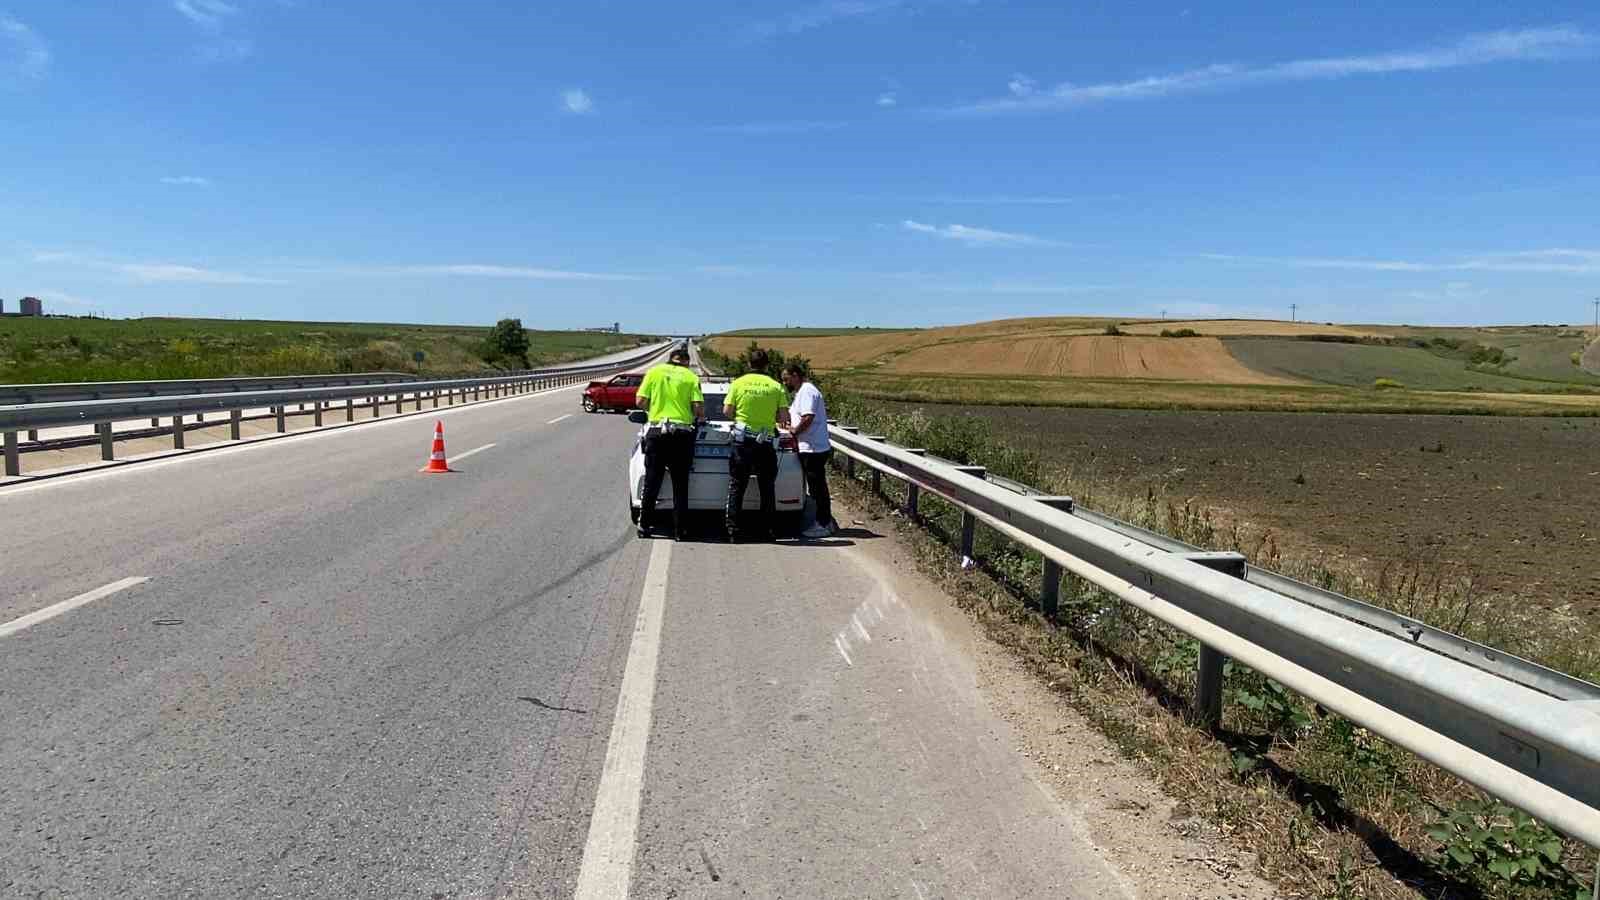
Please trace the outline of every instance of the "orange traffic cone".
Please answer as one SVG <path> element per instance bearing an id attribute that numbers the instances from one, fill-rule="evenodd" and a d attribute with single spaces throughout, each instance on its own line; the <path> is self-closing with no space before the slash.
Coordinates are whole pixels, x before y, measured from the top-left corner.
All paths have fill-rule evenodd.
<path id="1" fill-rule="evenodd" d="M 428 464 L 419 472 L 424 473 L 446 473 L 454 471 L 448 467 L 445 452 L 442 421 L 436 421 L 436 425 L 430 458 Z"/>

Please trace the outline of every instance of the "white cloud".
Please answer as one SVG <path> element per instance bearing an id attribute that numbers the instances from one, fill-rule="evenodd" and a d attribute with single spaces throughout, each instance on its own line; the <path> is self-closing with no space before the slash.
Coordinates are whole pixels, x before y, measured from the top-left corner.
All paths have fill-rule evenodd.
<path id="1" fill-rule="evenodd" d="M 216 28 L 228 17 L 237 12 L 237 7 L 222 0 L 174 0 L 174 9 L 195 24 L 203 27 Z"/>
<path id="2" fill-rule="evenodd" d="M 747 40 L 756 41 L 769 39 L 784 35 L 792 35 L 833 24 L 840 21 L 867 16 L 896 9 L 906 5 L 906 0 L 830 0 L 801 9 L 779 18 L 753 23 L 743 30 L 742 37 Z"/>
<path id="3" fill-rule="evenodd" d="M 1022 74 L 1015 74 L 1007 84 L 1008 91 L 1015 97 L 1027 97 L 1033 95 L 1037 89 L 1037 82 L 1032 78 Z"/>
<path id="4" fill-rule="evenodd" d="M 999 194 L 997 195 L 974 195 L 970 196 L 942 195 L 924 198 L 922 202 L 945 204 L 995 205 L 1065 205 L 1079 202 L 1079 198 L 1057 195 L 1029 195 Z"/>
<path id="5" fill-rule="evenodd" d="M 897 105 L 897 97 L 896 93 L 892 91 L 879 93 L 875 103 L 880 107 L 893 107 Z"/>
<path id="6" fill-rule="evenodd" d="M 813 120 L 758 122 L 712 126 L 706 129 L 712 133 L 753 136 L 798 134 L 841 129 L 846 127 L 848 123 L 841 121 Z"/>
<path id="7" fill-rule="evenodd" d="M 280 279 L 264 278 L 239 273 L 213 270 L 178 264 L 162 263 L 124 263 L 111 265 L 114 269 L 141 283 L 188 283 L 222 285 L 271 285 L 288 283 Z"/>
<path id="8" fill-rule="evenodd" d="M 1167 75 L 1151 76 L 1128 81 L 1081 85 L 1067 83 L 1039 92 L 1030 80 L 1013 78 L 1008 85 L 1009 96 L 954 107 L 946 112 L 972 114 L 1060 110 L 1107 102 L 1147 99 L 1268 84 L 1337 79 L 1358 76 L 1432 71 L 1516 61 L 1567 59 L 1589 54 L 1598 43 L 1595 36 L 1571 25 L 1473 34 L 1436 48 L 1352 56 L 1314 58 L 1263 65 L 1215 64 Z"/>
<path id="9" fill-rule="evenodd" d="M 1044 282 L 1033 283 L 1027 282 L 998 281 L 988 283 L 966 284 L 929 284 L 926 289 L 942 293 L 975 293 L 1012 295 L 1066 296 L 1071 295 L 1103 293 L 1124 289 L 1120 284 L 1056 284 Z"/>
<path id="10" fill-rule="evenodd" d="M 645 280 L 640 276 L 610 273 L 603 273 L 485 264 L 447 264 L 443 265 L 414 265 L 383 269 L 367 270 L 373 274 L 398 274 L 511 278 L 541 280 L 613 281 L 634 281 Z"/>
<path id="11" fill-rule="evenodd" d="M 45 42 L 30 26 L 9 16 L 0 15 L 0 78 L 11 76 L 21 80 L 30 81 L 42 78 L 48 70 L 52 60 L 52 54 Z"/>
<path id="12" fill-rule="evenodd" d="M 203 63 L 220 63 L 241 61 L 254 56 L 255 51 L 254 42 L 246 38 L 228 38 L 214 41 L 200 46 L 197 51 L 197 58 Z"/>
<path id="13" fill-rule="evenodd" d="M 1061 246 L 1061 243 L 1029 235 L 954 224 L 940 226 L 907 219 L 901 222 L 902 229 L 956 241 L 972 246 Z"/>
<path id="14" fill-rule="evenodd" d="M 562 92 L 562 104 L 567 112 L 581 115 L 593 112 L 594 105 L 591 97 L 583 89 L 573 88 Z"/>
<path id="15" fill-rule="evenodd" d="M 41 251 L 33 254 L 32 258 L 35 263 L 50 265 L 66 265 L 112 273 L 140 283 L 186 283 L 224 285 L 257 285 L 286 284 L 284 280 L 256 276 L 242 273 L 216 270 L 165 262 L 125 262 L 69 251 Z"/>
<path id="16" fill-rule="evenodd" d="M 159 181 L 163 184 L 177 186 L 211 187 L 212 183 L 210 179 L 205 177 L 189 175 L 173 176 L 162 177 Z"/>
<path id="17" fill-rule="evenodd" d="M 1550 248 L 1537 250 L 1487 254 L 1445 261 L 1310 257 L 1269 257 L 1223 254 L 1198 254 L 1200 258 L 1216 261 L 1301 268 L 1424 273 L 1464 271 L 1590 275 L 1600 273 L 1600 250 L 1565 248 Z"/>

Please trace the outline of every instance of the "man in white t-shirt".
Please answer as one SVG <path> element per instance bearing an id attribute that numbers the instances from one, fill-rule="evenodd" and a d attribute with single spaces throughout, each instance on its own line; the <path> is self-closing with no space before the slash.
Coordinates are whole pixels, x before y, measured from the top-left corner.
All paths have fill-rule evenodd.
<path id="1" fill-rule="evenodd" d="M 804 531 L 803 536 L 815 540 L 837 534 L 837 525 L 833 517 L 827 479 L 827 468 L 833 452 L 828 437 L 828 416 L 822 395 L 818 388 L 808 380 L 803 366 L 791 363 L 786 365 L 782 374 L 784 385 L 795 394 L 788 412 L 787 428 L 794 436 L 808 491 L 815 504 L 816 523 Z"/>

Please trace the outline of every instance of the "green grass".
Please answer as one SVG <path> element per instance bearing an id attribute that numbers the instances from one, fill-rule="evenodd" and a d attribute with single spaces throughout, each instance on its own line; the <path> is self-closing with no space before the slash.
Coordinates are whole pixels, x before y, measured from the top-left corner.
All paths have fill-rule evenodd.
<path id="1" fill-rule="evenodd" d="M 758 328 L 722 332 L 713 336 L 740 337 L 788 338 L 809 337 L 825 337 L 858 334 L 895 333 L 922 330 L 911 328 L 874 327 L 858 327 L 818 327 Z"/>
<path id="2" fill-rule="evenodd" d="M 1335 385 L 1223 385 L 1137 379 L 1092 379 L 1055 377 L 898 375 L 865 370 L 831 372 L 830 379 L 866 398 L 953 404 L 1149 409 L 1185 409 L 1231 411 L 1253 411 L 1588 416 L 1600 415 L 1600 398 L 1562 395 L 1505 397 L 1456 392 L 1403 390 Z M 1520 387 L 1530 383 L 1507 378 Z"/>
<path id="3" fill-rule="evenodd" d="M 1392 379 L 1416 390 L 1458 391 L 1540 392 L 1565 390 L 1566 382 L 1543 381 L 1469 368 L 1466 361 L 1416 347 L 1271 339 L 1240 339 L 1226 341 L 1227 348 L 1241 363 L 1259 372 L 1334 385 L 1369 386 L 1378 378 Z M 1546 371 L 1544 349 L 1562 345 L 1545 341 L 1526 345 L 1540 351 L 1530 365 L 1532 371 Z M 1569 364 L 1570 347 L 1562 354 L 1561 363 L 1578 379 L 1582 372 Z"/>
<path id="4" fill-rule="evenodd" d="M 360 323 L 330 323 L 150 318 L 146 319 L 0 318 L 0 383 L 30 383 L 313 374 L 365 371 L 388 371 L 444 375 L 492 370 L 479 354 L 488 327 Z M 536 366 L 564 362 L 631 347 L 643 340 L 642 336 L 560 331 L 530 331 L 530 362 Z M 412 361 L 417 350 L 426 354 L 420 367 Z"/>

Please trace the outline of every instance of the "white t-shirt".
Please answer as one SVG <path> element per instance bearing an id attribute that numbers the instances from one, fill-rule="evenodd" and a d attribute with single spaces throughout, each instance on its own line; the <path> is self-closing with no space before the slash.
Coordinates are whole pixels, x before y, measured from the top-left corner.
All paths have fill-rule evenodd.
<path id="1" fill-rule="evenodd" d="M 820 391 L 811 382 L 805 382 L 796 392 L 790 408 L 790 421 L 797 427 L 804 415 L 814 416 L 810 426 L 796 435 L 798 453 L 822 453 L 831 449 L 827 428 L 828 421 L 825 403 Z"/>

